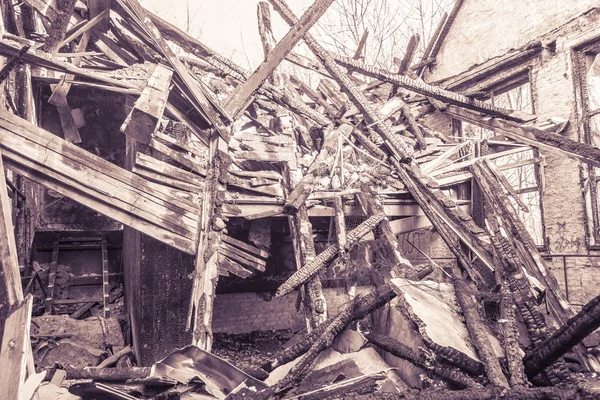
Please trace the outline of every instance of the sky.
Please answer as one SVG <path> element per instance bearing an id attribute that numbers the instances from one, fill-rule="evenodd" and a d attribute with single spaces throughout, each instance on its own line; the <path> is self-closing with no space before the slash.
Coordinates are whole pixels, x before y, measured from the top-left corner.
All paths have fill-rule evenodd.
<path id="1" fill-rule="evenodd" d="M 256 13 L 258 0 L 180 0 L 173 1 L 157 0 L 140 0 L 141 5 L 164 19 L 189 32 L 193 36 L 216 51 L 226 56 L 247 69 L 254 69 L 264 58 L 257 25 Z M 272 11 L 272 21 L 275 38 L 279 40 L 287 33 L 288 27 L 276 12 Z M 313 0 L 287 0 L 288 5 L 299 16 L 312 4 Z"/>

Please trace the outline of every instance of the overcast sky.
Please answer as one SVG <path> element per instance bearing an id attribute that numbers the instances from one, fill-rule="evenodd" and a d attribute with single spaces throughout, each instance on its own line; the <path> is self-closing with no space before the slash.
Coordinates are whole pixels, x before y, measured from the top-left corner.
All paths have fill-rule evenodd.
<path id="1" fill-rule="evenodd" d="M 256 11 L 259 0 L 139 0 L 143 6 L 184 30 L 188 29 L 188 9 L 189 11 L 189 33 L 210 47 L 249 69 L 253 69 L 264 59 L 257 24 Z M 279 41 L 289 29 L 277 13 L 272 11 L 272 20 L 275 37 Z M 305 9 L 309 7 L 313 0 L 287 0 L 288 5 L 300 16 Z"/>

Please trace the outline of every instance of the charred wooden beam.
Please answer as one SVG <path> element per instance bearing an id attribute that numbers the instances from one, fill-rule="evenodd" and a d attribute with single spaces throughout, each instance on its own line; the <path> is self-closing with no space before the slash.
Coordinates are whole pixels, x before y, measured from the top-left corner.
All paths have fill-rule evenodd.
<path id="1" fill-rule="evenodd" d="M 333 0 L 316 0 L 284 37 L 267 56 L 263 62 L 247 80 L 242 84 L 236 87 L 225 103 L 228 111 L 234 118 L 238 118 L 249 104 L 249 100 L 256 89 L 268 78 L 283 59 L 293 48 L 326 11 L 333 2 Z"/>
<path id="2" fill-rule="evenodd" d="M 446 90 L 436 86 L 412 79 L 408 77 L 390 73 L 377 68 L 368 66 L 346 57 L 336 56 L 335 61 L 341 65 L 349 69 L 379 80 L 397 85 L 413 92 L 421 94 L 463 108 L 485 113 L 491 116 L 500 117 L 504 119 L 521 123 L 534 120 L 536 116 L 518 111 L 500 108 L 479 100 L 468 98 L 467 96 Z"/>
<path id="3" fill-rule="evenodd" d="M 502 371 L 499 361 L 495 354 L 488 337 L 489 334 L 479 312 L 477 303 L 475 302 L 467 285 L 462 278 L 458 269 L 454 266 L 452 276 L 452 283 L 455 289 L 455 294 L 465 319 L 465 323 L 471 339 L 484 366 L 488 378 L 492 385 L 503 388 L 509 388 L 510 386 Z"/>
<path id="4" fill-rule="evenodd" d="M 503 285 L 503 295 L 500 302 L 501 312 L 503 343 L 510 376 L 510 384 L 512 388 L 526 386 L 527 382 L 521 357 L 519 342 L 519 334 L 515 312 L 516 307 L 507 287 Z"/>
<path id="5" fill-rule="evenodd" d="M 52 23 L 50 32 L 48 32 L 48 36 L 42 48 L 43 51 L 53 54 L 57 52 L 68 28 L 70 20 L 76 4 L 76 0 L 59 0 L 57 3 L 57 8 L 58 14 Z"/>
<path id="6" fill-rule="evenodd" d="M 360 320 L 391 301 L 397 295 L 389 283 L 358 296 L 353 300 L 355 304 L 350 321 Z M 283 350 L 276 355 L 274 360 L 262 366 L 264 370 L 271 371 L 277 367 L 296 359 L 307 351 L 323 333 L 326 328 L 333 320 L 332 317 L 311 332 L 307 334 L 287 349 Z"/>
<path id="7" fill-rule="evenodd" d="M 315 360 L 320 353 L 331 345 L 336 336 L 344 330 L 351 321 L 355 305 L 355 301 L 343 308 L 337 316 L 333 318 L 329 324 L 325 328 L 317 340 L 316 339 L 310 348 L 299 362 L 291 368 L 291 370 L 280 380 L 274 385 L 265 390 L 264 398 L 268 398 L 272 395 L 295 384 L 303 379 L 309 371 Z"/>
<path id="8" fill-rule="evenodd" d="M 10 73 L 20 62 L 23 57 L 31 47 L 30 45 L 24 45 L 18 53 L 12 56 L 0 71 L 0 84 L 6 80 Z"/>
<path id="9" fill-rule="evenodd" d="M 420 352 L 416 352 L 407 346 L 393 338 L 372 332 L 365 336 L 371 343 L 395 356 L 408 361 L 414 365 L 427 371 L 451 383 L 459 388 L 465 388 L 482 387 L 472 379 L 455 368 L 448 366 L 433 364 Z"/>
<path id="10" fill-rule="evenodd" d="M 448 363 L 473 376 L 481 376 L 484 372 L 484 367 L 482 363 L 457 350 L 452 347 L 442 346 L 430 340 L 425 340 L 425 345 Z"/>
<path id="11" fill-rule="evenodd" d="M 526 375 L 531 378 L 538 374 L 574 347 L 600 326 L 600 296 L 597 296 L 584 306 L 581 311 L 567 321 L 565 325 L 558 330 L 541 345 L 526 355 L 523 360 Z"/>
<path id="12" fill-rule="evenodd" d="M 284 282 L 278 289 L 276 293 L 275 298 L 281 297 L 287 294 L 310 279 L 317 274 L 319 270 L 326 266 L 338 253 L 337 245 L 331 245 L 317 256 L 313 261 L 305 265 Z M 385 214 L 376 214 L 363 222 L 353 230 L 347 234 L 348 250 L 355 246 L 363 236 L 375 229 L 381 221 L 385 218 Z"/>
<path id="13" fill-rule="evenodd" d="M 498 133 L 521 143 L 569 157 L 596 167 L 600 167 L 600 149 L 594 146 L 581 142 L 577 142 L 555 133 L 545 131 L 530 125 L 523 125 L 502 117 L 496 118 L 491 118 L 473 111 L 458 107 L 449 106 L 446 111 L 452 117 Z"/>

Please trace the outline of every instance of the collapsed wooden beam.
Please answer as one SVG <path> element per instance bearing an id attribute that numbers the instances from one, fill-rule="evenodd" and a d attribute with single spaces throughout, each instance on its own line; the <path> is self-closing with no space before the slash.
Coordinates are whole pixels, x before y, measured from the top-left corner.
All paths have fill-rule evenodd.
<path id="1" fill-rule="evenodd" d="M 321 336 L 327 327 L 335 319 L 332 317 L 311 332 L 306 334 L 299 340 L 291 346 L 277 353 L 274 360 L 263 365 L 262 368 L 269 372 L 278 367 L 296 359 L 310 349 L 313 345 Z M 391 301 L 397 295 L 390 284 L 386 284 L 356 297 L 353 301 L 355 303 L 350 321 L 360 320 Z"/>
<path id="2" fill-rule="evenodd" d="M 528 122 L 534 120 L 536 116 L 519 111 L 503 109 L 482 101 L 470 98 L 461 94 L 455 93 L 421 81 L 414 80 L 409 77 L 390 73 L 377 68 L 371 67 L 346 57 L 336 56 L 334 58 L 337 63 L 349 69 L 379 80 L 397 85 L 413 92 L 428 96 L 446 103 L 452 104 L 459 107 L 481 112 L 494 116 L 501 117 L 508 120 L 519 122 Z"/>
<path id="3" fill-rule="evenodd" d="M 571 318 L 558 330 L 540 346 L 525 355 L 523 362 L 525 366 L 525 372 L 529 378 L 532 378 L 561 357 L 584 339 L 595 330 L 600 327 L 600 296 L 597 296 L 586 304 L 576 315 Z"/>
<path id="4" fill-rule="evenodd" d="M 120 128 L 121 132 L 136 139 L 145 144 L 149 144 L 156 129 L 163 115 L 169 94 L 169 89 L 173 70 L 158 63 L 142 92 L 140 96 L 136 101 L 132 109 Z"/>
<path id="5" fill-rule="evenodd" d="M 277 44 L 251 76 L 242 84 L 236 87 L 227 100 L 225 104 L 228 111 L 236 120 L 249 104 L 250 98 L 255 90 L 268 78 L 283 59 L 293 48 L 326 11 L 333 2 L 333 0 L 316 0 L 297 22 Z"/>
<path id="6" fill-rule="evenodd" d="M 367 340 L 383 350 L 395 356 L 408 361 L 412 364 L 429 372 L 455 385 L 460 388 L 465 388 L 482 387 L 479 384 L 459 370 L 450 366 L 434 363 L 427 359 L 421 351 L 417 352 L 402 343 L 391 337 L 385 336 L 372 332 L 365 335 Z"/>
<path id="7" fill-rule="evenodd" d="M 600 168 L 600 149 L 592 145 L 581 142 L 574 141 L 558 134 L 542 130 L 532 125 L 526 125 L 520 124 L 502 117 L 496 118 L 492 118 L 488 115 L 482 115 L 474 111 L 458 107 L 449 106 L 446 111 L 452 117 L 471 124 L 487 129 L 491 130 L 498 134 L 503 135 L 521 143 L 569 157 L 590 165 Z"/>

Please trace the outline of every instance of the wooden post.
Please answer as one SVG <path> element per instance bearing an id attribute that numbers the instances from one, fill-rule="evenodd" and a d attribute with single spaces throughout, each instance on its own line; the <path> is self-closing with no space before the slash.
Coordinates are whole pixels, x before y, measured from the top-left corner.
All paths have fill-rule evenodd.
<path id="1" fill-rule="evenodd" d="M 22 398 L 23 390 L 28 367 L 28 361 L 31 357 L 32 353 L 30 339 L 30 334 L 31 316 L 33 301 L 33 297 L 30 293 L 25 299 L 15 303 L 14 309 L 6 320 L 0 352 L 0 365 L 2 365 L 2 369 L 0 373 L 0 400 L 16 400 Z"/>

